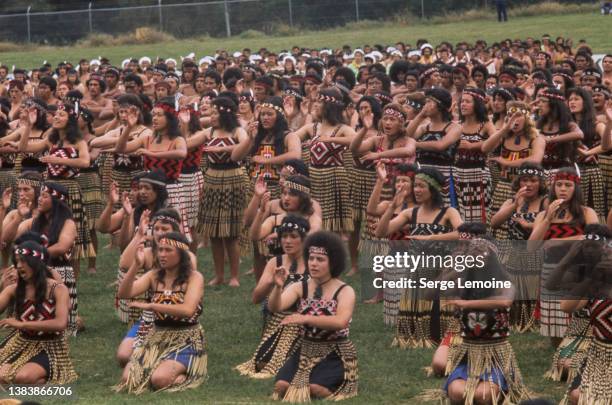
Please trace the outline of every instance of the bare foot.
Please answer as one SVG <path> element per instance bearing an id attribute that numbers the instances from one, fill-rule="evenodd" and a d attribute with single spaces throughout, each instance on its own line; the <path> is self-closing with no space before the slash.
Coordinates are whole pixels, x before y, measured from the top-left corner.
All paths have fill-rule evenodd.
<path id="1" fill-rule="evenodd" d="M 90 274 L 96 274 L 97 272 L 96 267 L 89 267 L 87 271 Z"/>
<path id="2" fill-rule="evenodd" d="M 231 278 L 228 285 L 231 287 L 239 287 L 240 285 L 240 284 L 237 278 Z"/>
<path id="3" fill-rule="evenodd" d="M 181 375 L 177 376 L 174 382 L 174 385 L 179 385 L 183 383 L 186 379 L 186 375 L 184 374 L 179 374 Z"/>
<path id="4" fill-rule="evenodd" d="M 347 274 L 348 277 L 353 276 L 357 274 L 358 273 L 358 269 L 357 266 L 352 266 L 350 270 Z"/>
<path id="5" fill-rule="evenodd" d="M 254 274 L 255 270 L 253 267 L 251 268 L 246 272 L 243 274 L 248 275 Z"/>
<path id="6" fill-rule="evenodd" d="M 80 332 L 84 331 L 85 329 L 85 327 L 83 319 L 79 316 L 77 316 L 76 323 L 77 331 Z"/>
<path id="7" fill-rule="evenodd" d="M 208 283 L 208 286 L 215 286 L 224 284 L 224 280 L 219 278 L 215 277 Z"/>

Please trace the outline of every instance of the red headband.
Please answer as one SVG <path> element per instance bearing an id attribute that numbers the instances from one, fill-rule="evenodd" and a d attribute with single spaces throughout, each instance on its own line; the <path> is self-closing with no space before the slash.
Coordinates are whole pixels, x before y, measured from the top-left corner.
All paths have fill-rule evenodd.
<path id="1" fill-rule="evenodd" d="M 173 115 L 176 116 L 177 116 L 178 113 L 175 108 L 168 105 L 164 103 L 158 103 L 156 104 L 155 104 L 154 108 L 158 108 L 163 110 L 163 111 Z"/>
<path id="2" fill-rule="evenodd" d="M 580 184 L 580 178 L 578 175 L 570 173 L 562 172 L 560 172 L 555 175 L 554 180 L 555 182 L 559 180 L 568 180 L 573 182 L 577 184 Z"/>
<path id="3" fill-rule="evenodd" d="M 465 95 L 469 95 L 484 102 L 486 101 L 486 98 L 479 94 L 479 93 L 469 90 L 464 90 L 463 93 Z"/>

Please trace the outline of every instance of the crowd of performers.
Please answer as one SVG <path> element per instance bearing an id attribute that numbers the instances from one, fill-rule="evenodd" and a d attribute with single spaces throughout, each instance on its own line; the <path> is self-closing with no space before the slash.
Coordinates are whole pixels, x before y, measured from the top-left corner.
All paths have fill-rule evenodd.
<path id="1" fill-rule="evenodd" d="M 183 390 L 201 385 L 207 377 L 207 342 L 200 320 L 205 282 L 194 254 L 200 249 L 211 249 L 215 276 L 206 284 L 238 287 L 240 257 L 251 256 L 256 284 L 251 301 L 263 307 L 264 327 L 254 353 L 235 369 L 245 377 L 274 380 L 273 398 L 296 403 L 319 397 L 338 400 L 358 395 L 357 353 L 348 335 L 357 294 L 340 276 L 372 271 L 358 261 L 435 241 L 459 241 L 461 251 L 485 255 L 487 276 L 515 281 L 513 289 L 465 290 L 453 299 L 440 299 L 416 290 L 386 288 L 367 297 L 367 303 L 382 303 L 384 323 L 395 325 L 393 343 L 399 349 L 437 348 L 429 372 L 449 378 L 441 391 L 423 393 L 420 400 L 445 398 L 454 404 L 517 403 L 531 395 L 507 336 L 511 333 L 538 332 L 557 348 L 546 377 L 569 384 L 565 404 L 596 405 L 612 404 L 612 302 L 609 291 L 612 227 L 607 194 L 612 188 L 612 55 L 604 56 L 600 70 L 587 43 L 546 36 L 536 39 L 432 45 L 421 39 L 415 49 L 405 43 L 334 51 L 296 48 L 278 55 L 265 49 L 193 59 L 126 60 L 119 69 L 105 59 L 45 66 L 30 71 L 0 67 L 0 154 L 2 281 L 0 307 L 7 312 L 0 325 L 13 330 L 0 345 L 0 378 L 4 384 L 70 383 L 77 378 L 68 351 L 68 340 L 85 327 L 78 313 L 78 284 L 81 260 L 95 273 L 99 234 L 108 234 L 120 255 L 115 301 L 117 313 L 127 332 L 116 353 L 123 372 L 116 391 Z M 598 257 L 575 284 L 583 300 L 567 300 L 554 289 L 555 282 L 569 276 L 564 240 L 592 241 L 591 247 L 572 247 L 569 254 Z M 503 241 L 541 241 L 545 254 L 538 265 L 531 255 L 504 250 Z M 537 271 L 540 264 L 547 281 L 522 282 L 521 272 Z M 383 273 L 386 281 L 402 278 L 402 269 L 389 268 Z M 421 275 L 441 269 L 420 268 Z"/>

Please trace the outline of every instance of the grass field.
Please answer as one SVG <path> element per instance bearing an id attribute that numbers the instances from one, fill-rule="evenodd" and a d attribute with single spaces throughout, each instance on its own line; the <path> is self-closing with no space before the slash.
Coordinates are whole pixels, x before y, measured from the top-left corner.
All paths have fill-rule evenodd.
<path id="1" fill-rule="evenodd" d="M 252 380 L 239 376 L 232 367 L 249 359 L 257 345 L 261 328 L 260 307 L 250 304 L 250 293 L 255 283 L 250 275 L 241 277 L 242 285 L 238 290 L 225 287 L 207 288 L 204 299 L 204 312 L 201 320 L 207 334 L 209 349 L 209 380 L 198 389 L 179 393 L 148 394 L 140 396 L 113 393 L 110 388 L 119 380 L 121 372 L 114 360 L 114 352 L 126 331 L 114 313 L 114 287 L 109 286 L 115 280 L 118 257 L 117 251 L 103 250 L 100 255 L 97 275 L 84 274 L 79 282 L 79 312 L 85 319 L 87 330 L 77 338 L 71 339 L 71 352 L 80 379 L 73 385 L 79 404 L 157 404 L 244 403 L 255 404 L 268 403 L 273 381 L 265 380 Z M 360 29 L 340 29 L 298 36 L 244 39 L 240 38 L 195 40 L 117 47 L 83 48 L 41 48 L 35 51 L 0 53 L 0 60 L 3 64 L 24 67 L 39 66 L 44 59 L 54 63 L 66 59 L 75 62 L 82 57 L 107 56 L 117 64 L 125 57 L 154 56 L 176 57 L 194 51 L 199 56 L 212 53 L 219 48 L 232 50 L 247 47 L 254 49 L 265 46 L 276 51 L 297 44 L 310 47 L 391 43 L 400 40 L 414 44 L 417 38 L 424 37 L 435 43 L 445 39 L 453 42 L 483 38 L 490 42 L 505 38 L 536 36 L 543 34 L 569 36 L 575 39 L 586 38 L 596 52 L 609 52 L 612 47 L 610 41 L 612 30 L 611 20 L 595 14 L 576 14 L 516 18 L 503 25 L 491 20 L 448 24 L 407 26 L 381 23 L 379 27 L 364 24 Z M 348 404 L 416 404 L 411 398 L 424 389 L 440 387 L 443 380 L 426 378 L 421 368 L 429 364 L 433 352 L 429 350 L 401 351 L 390 346 L 394 331 L 382 325 L 382 306 L 358 304 L 352 323 L 351 335 L 359 354 L 360 393 L 358 398 L 344 402 Z M 527 385 L 535 392 L 558 401 L 565 391 L 565 385 L 546 382 L 541 377 L 550 364 L 552 352 L 547 340 L 536 335 L 524 335 L 511 337 Z M 208 279 L 213 275 L 209 250 L 200 250 L 198 266 Z M 359 276 L 346 280 L 361 291 L 361 280 Z M 57 398 L 43 403 L 59 404 L 67 401 Z M 249 262 L 241 264 L 242 273 L 249 268 Z"/>
<path id="2" fill-rule="evenodd" d="M 71 352 L 80 379 L 72 385 L 80 404 L 199 404 L 203 403 L 218 404 L 268 404 L 272 388 L 272 380 L 251 380 L 238 374 L 232 367 L 250 358 L 257 345 L 261 329 L 261 307 L 250 304 L 250 292 L 254 285 L 253 276 L 241 276 L 242 285 L 238 290 L 227 287 L 206 288 L 204 299 L 204 310 L 201 321 L 206 331 L 209 348 L 209 380 L 198 389 L 177 393 L 146 394 L 139 396 L 113 393 L 110 388 L 119 380 L 121 372 L 114 360 L 114 351 L 127 330 L 115 315 L 113 306 L 114 288 L 110 286 L 116 276 L 117 252 L 105 250 L 100 257 L 97 275 L 84 274 L 79 282 L 79 307 L 86 324 L 86 331 L 70 340 Z M 357 305 L 352 322 L 351 336 L 358 350 L 359 362 L 359 398 L 344 402 L 348 404 L 417 404 L 412 398 L 424 389 L 441 387 L 443 380 L 426 377 L 421 368 L 429 364 L 433 350 L 403 350 L 390 347 L 394 331 L 383 326 L 381 305 Z M 524 376 L 530 388 L 540 395 L 559 400 L 564 393 L 565 385 L 546 382 L 541 377 L 550 364 L 552 352 L 546 339 L 536 335 L 513 336 L 512 341 Z M 200 269 L 208 280 L 212 277 L 211 260 L 208 250 L 201 250 L 198 255 Z M 361 278 L 357 276 L 346 280 L 361 292 Z M 68 403 L 63 399 L 58 398 L 43 402 L 53 404 Z M 251 266 L 245 262 L 241 266 L 242 273 Z"/>
<path id="3" fill-rule="evenodd" d="M 538 38 L 545 33 L 550 34 L 553 38 L 557 36 L 572 37 L 577 44 L 578 39 L 585 38 L 597 53 L 612 51 L 610 40 L 612 33 L 612 25 L 610 19 L 597 14 L 586 14 L 548 15 L 512 18 L 509 22 L 502 24 L 496 22 L 492 13 L 490 19 L 442 24 L 423 24 L 409 25 L 378 22 L 364 22 L 328 31 L 310 32 L 302 35 L 279 37 L 246 38 L 234 37 L 227 39 L 207 38 L 143 45 L 116 46 L 89 48 L 76 46 L 57 48 L 46 47 L 20 52 L 0 52 L 0 62 L 6 65 L 28 68 L 39 67 L 45 59 L 55 64 L 63 60 L 69 60 L 76 64 L 81 57 L 92 58 L 105 55 L 116 64 L 129 57 L 139 57 L 145 55 L 177 58 L 193 51 L 198 57 L 213 54 L 216 49 L 238 50 L 247 47 L 258 49 L 262 47 L 278 51 L 296 45 L 307 47 L 336 47 L 346 44 L 357 46 L 377 43 L 392 44 L 399 40 L 415 45 L 417 38 L 426 38 L 435 43 L 445 40 L 455 43 L 462 40 L 471 41 L 481 38 L 485 39 L 490 43 L 507 38 L 524 38 L 531 36 Z"/>

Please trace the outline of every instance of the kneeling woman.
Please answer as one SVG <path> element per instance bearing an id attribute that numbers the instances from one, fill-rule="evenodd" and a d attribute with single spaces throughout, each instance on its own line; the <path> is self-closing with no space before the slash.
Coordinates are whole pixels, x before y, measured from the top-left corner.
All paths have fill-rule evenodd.
<path id="1" fill-rule="evenodd" d="M 355 303 L 355 294 L 353 289 L 339 279 L 347 264 L 347 256 L 342 240 L 337 235 L 326 232 L 315 232 L 305 241 L 304 257 L 311 280 L 293 284 L 283 291 L 289 272 L 282 267 L 275 271 L 274 281 L 275 285 L 269 297 L 268 307 L 273 312 L 286 311 L 297 303 L 297 313 L 286 317 L 281 324 L 295 324 L 303 326 L 303 336 L 292 354 L 277 375 L 273 397 L 288 402 L 308 402 L 313 397 L 339 400 L 357 396 L 357 357 L 355 348 L 349 338 L 349 327 Z"/>
<path id="2" fill-rule="evenodd" d="M 260 379 L 273 377 L 283 365 L 299 337 L 300 329 L 298 325 L 282 325 L 281 321 L 292 312 L 268 313 L 266 300 L 274 286 L 274 277 L 276 269 L 281 268 L 289 269 L 289 274 L 284 286 L 285 290 L 292 284 L 308 279 L 308 273 L 304 264 L 302 253 L 303 240 L 311 228 L 307 219 L 293 215 L 286 215 L 277 230 L 281 246 L 284 253 L 276 256 L 269 260 L 260 279 L 253 293 L 253 303 L 257 304 L 263 302 L 264 307 L 265 321 L 261 342 L 254 355 L 250 360 L 235 367 L 241 374 L 254 378 Z"/>
<path id="3" fill-rule="evenodd" d="M 14 303 L 12 310 L 14 318 L 7 318 L 0 321 L 0 326 L 14 328 L 15 332 L 0 344 L 0 383 L 5 384 L 65 384 L 76 380 L 77 376 L 69 358 L 67 341 L 64 333 L 68 324 L 69 301 L 68 290 L 64 285 L 52 279 L 44 261 L 49 257 L 46 249 L 33 241 L 26 241 L 17 246 L 14 252 L 18 276 L 17 283 L 6 287 L 0 295 L 0 310 L 4 311 L 10 302 Z"/>
<path id="4" fill-rule="evenodd" d="M 122 382 L 116 387 L 117 391 L 125 389 L 133 393 L 142 393 L 148 389 L 176 391 L 199 386 L 205 379 L 207 371 L 207 357 L 205 345 L 204 331 L 198 321 L 202 308 L 201 304 L 204 288 L 203 276 L 193 268 L 189 253 L 189 241 L 182 234 L 173 232 L 162 236 L 157 245 L 157 256 L 159 268 L 151 270 L 135 281 L 136 275 L 144 265 L 145 259 L 144 247 L 139 247 L 136 253 L 134 262 L 126 274 L 117 294 L 119 298 L 128 299 L 141 295 L 148 291 L 151 297 L 151 303 L 131 303 L 140 309 L 153 311 L 155 316 L 154 328 L 147 336 L 142 345 L 135 349 L 122 377 Z"/>

